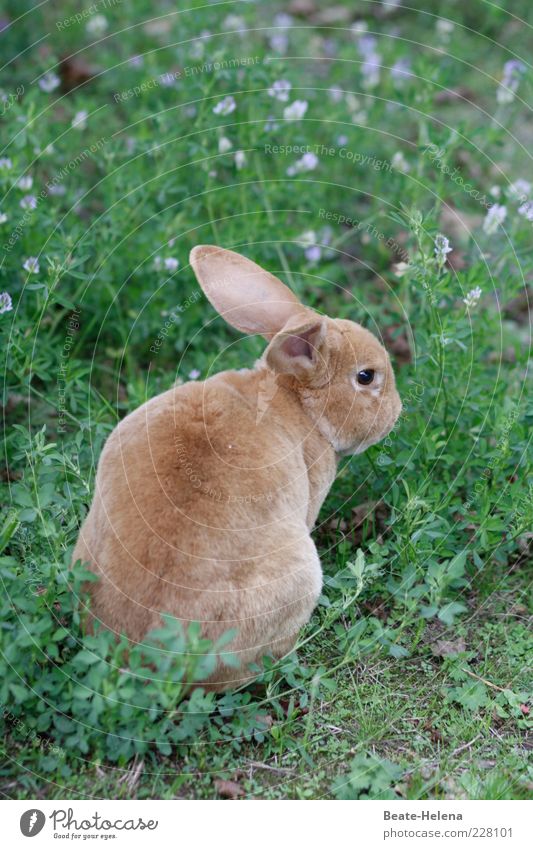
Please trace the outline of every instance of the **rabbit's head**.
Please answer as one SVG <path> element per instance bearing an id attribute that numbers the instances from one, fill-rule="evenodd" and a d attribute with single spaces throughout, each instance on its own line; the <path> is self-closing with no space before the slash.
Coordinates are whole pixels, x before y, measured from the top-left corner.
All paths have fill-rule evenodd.
<path id="1" fill-rule="evenodd" d="M 385 437 L 391 430 L 401 411 L 401 404 L 388 354 L 373 334 L 355 322 L 323 316 L 301 304 L 293 293 L 276 277 L 237 253 L 213 246 L 201 245 L 191 251 L 191 262 L 201 287 L 213 306 L 228 323 L 245 333 L 263 335 L 269 342 L 260 363 L 279 385 L 294 393 L 314 424 L 339 454 L 356 454 Z"/>

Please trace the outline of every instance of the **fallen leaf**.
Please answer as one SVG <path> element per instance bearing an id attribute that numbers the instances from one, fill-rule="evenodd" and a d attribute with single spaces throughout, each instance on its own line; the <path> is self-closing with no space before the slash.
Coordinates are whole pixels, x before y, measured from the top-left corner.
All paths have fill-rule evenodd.
<path id="1" fill-rule="evenodd" d="M 466 646 L 463 638 L 461 637 L 456 640 L 438 640 L 430 646 L 432 653 L 438 657 L 447 657 L 454 656 L 466 650 Z"/>

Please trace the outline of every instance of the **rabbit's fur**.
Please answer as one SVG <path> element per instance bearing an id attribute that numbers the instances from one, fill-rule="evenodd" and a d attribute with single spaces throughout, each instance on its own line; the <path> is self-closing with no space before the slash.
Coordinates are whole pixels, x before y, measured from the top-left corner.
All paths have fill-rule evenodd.
<path id="1" fill-rule="evenodd" d="M 205 381 L 180 385 L 148 401 L 120 422 L 107 441 L 99 461 L 93 504 L 82 526 L 73 559 L 87 562 L 101 580 L 90 584 L 92 620 L 137 642 L 161 623 L 160 613 L 169 613 L 184 622 L 200 621 L 203 635 L 215 641 L 228 628 L 238 632 L 227 648 L 241 659 L 237 669 L 220 664 L 205 686 L 223 690 L 250 678 L 249 664 L 269 653 L 279 658 L 291 650 L 301 626 L 308 622 L 322 588 L 321 563 L 310 533 L 324 499 L 334 479 L 339 455 L 359 453 L 388 434 L 402 409 L 387 352 L 370 332 L 352 321 L 328 318 L 302 306 L 282 282 L 239 254 L 211 246 L 198 246 L 191 252 L 191 264 L 207 297 L 225 319 L 244 333 L 261 333 L 270 343 L 254 368 L 219 373 Z M 376 374 L 370 386 L 359 385 L 357 372 L 374 368 Z"/>

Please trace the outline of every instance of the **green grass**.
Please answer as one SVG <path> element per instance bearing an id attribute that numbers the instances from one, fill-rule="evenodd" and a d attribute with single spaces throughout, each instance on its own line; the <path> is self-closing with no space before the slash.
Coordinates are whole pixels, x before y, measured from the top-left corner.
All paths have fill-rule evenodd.
<path id="1" fill-rule="evenodd" d="M 436 25 L 441 4 L 387 11 L 378 3 L 337 3 L 333 21 L 321 4 L 285 29 L 286 4 L 189 3 L 188 11 L 162 1 L 106 5 L 107 30 L 99 35 L 68 19 L 80 8 L 69 1 L 22 13 L 30 5 L 7 3 L 11 25 L 4 50 L 0 167 L 1 289 L 14 303 L 0 315 L 5 453 L 0 478 L 1 529 L 0 699 L 3 733 L 0 792 L 6 798 L 215 798 L 226 795 L 260 798 L 531 798 L 532 776 L 528 762 L 531 698 L 529 617 L 533 513 L 530 301 L 533 257 L 525 197 L 533 190 L 512 185 L 530 174 L 532 74 L 527 61 L 530 33 L 526 0 L 508 3 L 506 10 L 483 2 L 446 4 L 453 32 Z M 268 668 L 254 686 L 223 696 L 188 691 L 181 679 L 201 679 L 212 650 L 194 629 L 185 635 L 169 620 L 141 656 L 108 636 L 84 636 L 78 602 L 84 573 L 68 568 L 78 528 L 91 500 L 97 456 L 117 420 L 177 381 L 251 363 L 261 350 L 259 339 L 239 339 L 201 298 L 187 259 L 191 246 L 205 241 L 236 248 L 281 276 L 307 304 L 326 313 L 358 320 L 383 337 L 394 362 L 405 411 L 388 440 L 343 463 L 314 532 L 326 575 L 323 595 L 294 655 Z M 485 219 L 490 202 L 506 207 L 506 217 L 492 232 Z M 287 122 L 282 112 L 297 99 L 309 103 L 304 118 Z M 293 84 L 287 102 L 274 99 L 267 90 L 281 78 Z M 442 233 L 454 249 L 444 264 L 434 253 Z M 36 80 L 48 71 L 58 75 L 58 88 L 45 92 Z M 229 95 L 237 107 L 227 116 L 212 110 Z M 463 300 L 478 286 L 482 295 L 468 310 Z M 502 99 L 502 72 L 515 90 Z M 23 268 L 28 257 L 38 257 L 38 273 Z M 408 61 L 408 78 L 389 70 Z M 24 175 L 34 178 L 26 190 L 14 185 Z M 503 64 L 517 58 L 524 64 L 513 72 Z M 82 109 L 87 127 L 71 126 Z M 34 195 L 33 211 L 19 203 Z"/>

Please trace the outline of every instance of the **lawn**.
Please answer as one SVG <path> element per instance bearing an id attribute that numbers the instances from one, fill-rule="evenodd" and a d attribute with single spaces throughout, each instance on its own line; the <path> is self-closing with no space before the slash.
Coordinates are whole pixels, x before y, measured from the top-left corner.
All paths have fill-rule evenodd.
<path id="1" fill-rule="evenodd" d="M 4 798 L 210 798 L 531 799 L 531 578 L 533 513 L 530 297 L 533 274 L 532 95 L 530 4 L 526 1 L 416 4 L 306 0 L 222 3 L 100 0 L 83 8 L 69 0 L 40 6 L 8 0 L 0 25 L 2 59 L 0 141 L 0 355 L 2 362 L 3 454 L 0 477 L 0 698 L 3 732 L 0 791 Z M 97 461 L 106 438 L 121 417 L 174 384 L 253 364 L 265 345 L 258 337 L 243 338 L 220 319 L 199 290 L 188 260 L 190 248 L 204 242 L 234 249 L 271 270 L 318 312 L 359 321 L 381 338 L 390 352 L 405 409 L 389 437 L 360 456 L 344 458 L 313 533 L 324 569 L 324 592 L 294 654 L 276 663 L 269 661 L 255 684 L 221 696 L 184 686 L 184 670 L 200 681 L 211 648 L 193 625 L 184 635 L 170 618 L 142 652 L 104 632 L 86 636 L 79 613 L 85 569 L 71 567 L 72 547 L 91 500 Z"/>

